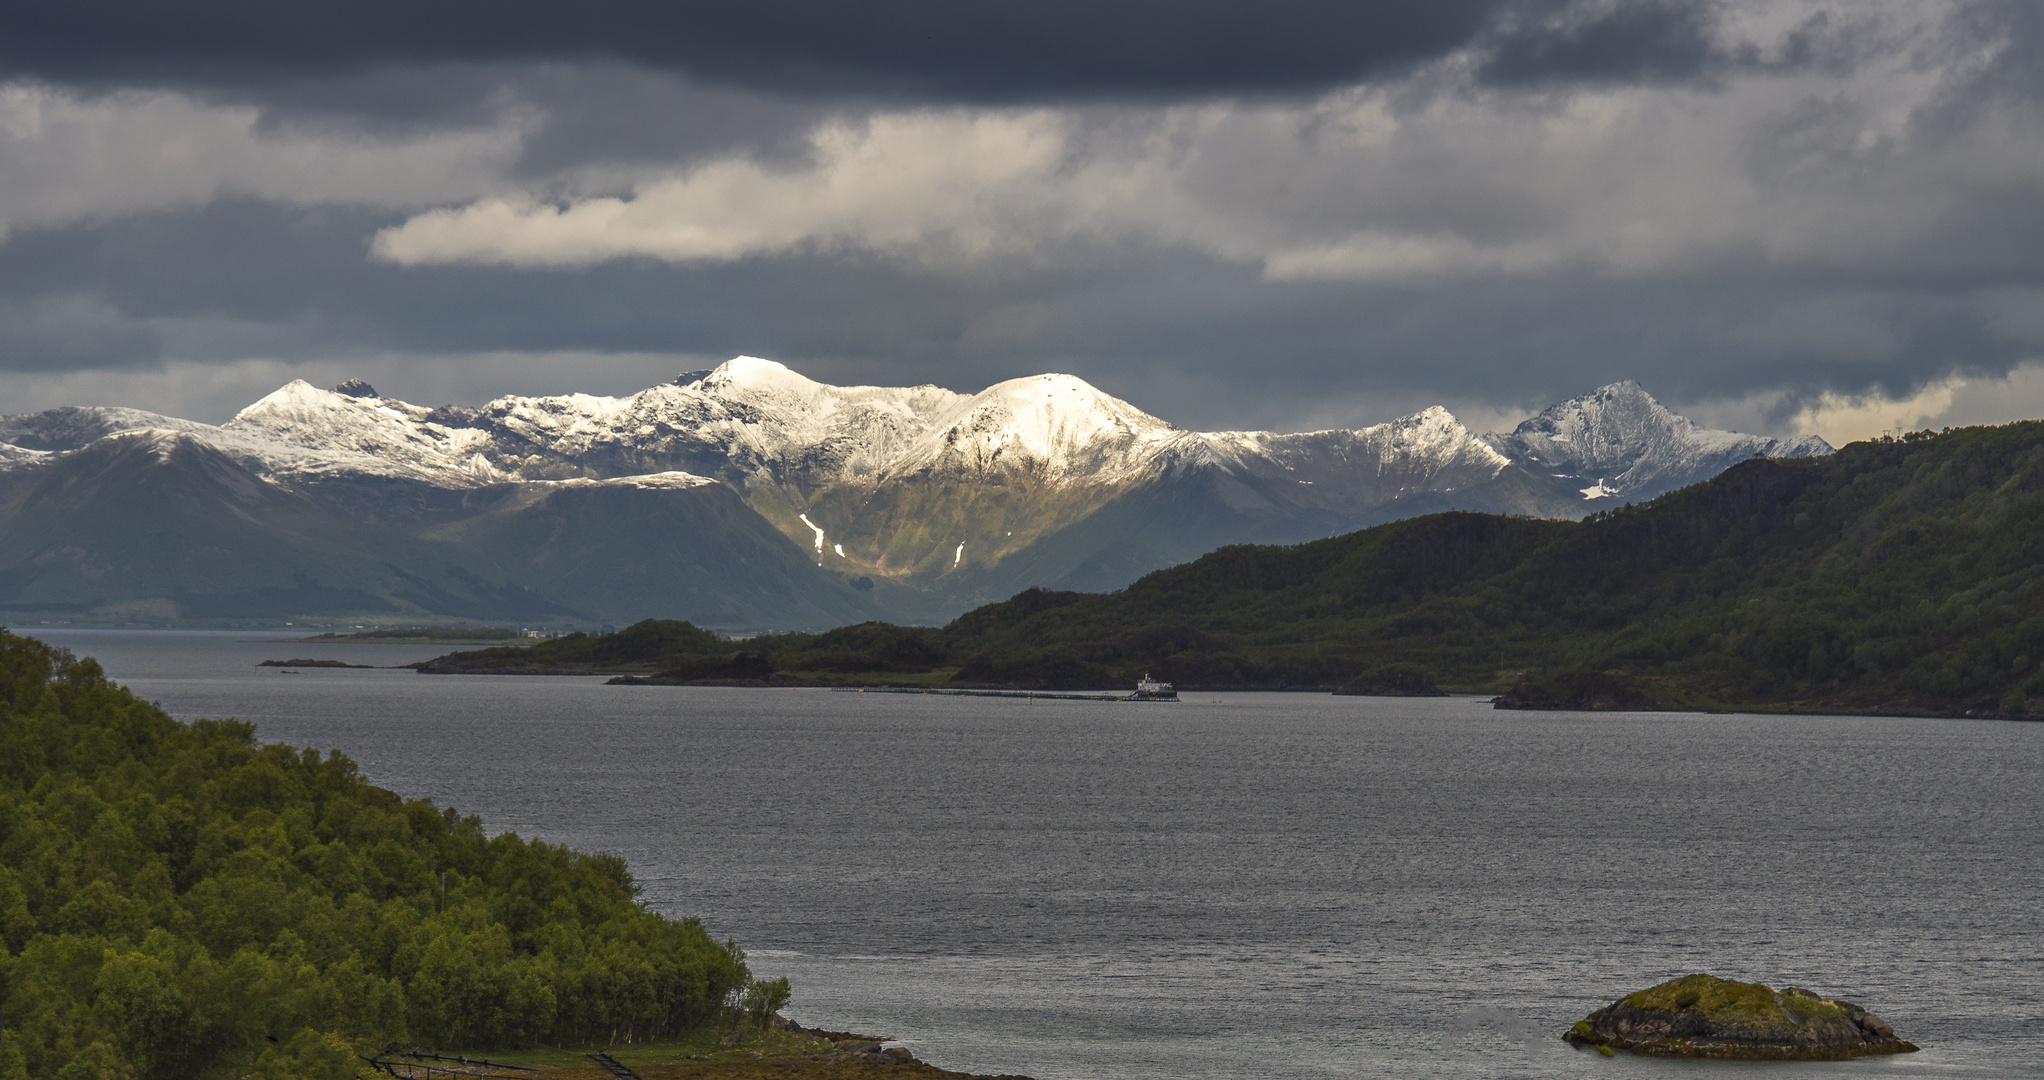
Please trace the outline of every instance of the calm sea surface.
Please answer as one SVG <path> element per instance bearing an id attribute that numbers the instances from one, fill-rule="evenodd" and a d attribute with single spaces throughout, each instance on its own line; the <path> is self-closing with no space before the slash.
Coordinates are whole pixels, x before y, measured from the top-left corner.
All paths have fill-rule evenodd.
<path id="1" fill-rule="evenodd" d="M 1899 1076 L 2036 1077 L 2044 1067 L 2044 725 L 1932 720 L 1495 712 L 1476 699 L 1402 701 L 1307 695 L 1203 694 L 1174 707 L 764 690 L 610 687 L 593 678 L 429 677 L 389 670 L 280 673 L 256 661 L 307 656 L 396 665 L 448 651 L 436 646 L 313 646 L 230 633 L 29 630 L 103 661 L 111 675 L 178 716 L 252 719 L 265 739 L 346 751 L 376 783 L 482 815 L 488 827 L 626 855 L 657 910 L 695 916 L 748 948 L 756 973 L 792 977 L 797 1020 L 900 1037 L 923 1059 L 951 1068 L 1061 1078 Z M 1809 987 L 1864 1004 L 1926 1049 L 1917 1055 L 1833 1065 L 1753 1065 L 1608 1059 L 1567 1049 L 1556 1034 L 1612 996 L 1693 971 Z"/>

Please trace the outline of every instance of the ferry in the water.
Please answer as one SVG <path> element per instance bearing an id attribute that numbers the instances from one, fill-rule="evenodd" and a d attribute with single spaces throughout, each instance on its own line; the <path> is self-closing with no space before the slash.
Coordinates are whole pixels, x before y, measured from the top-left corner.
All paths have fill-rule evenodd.
<path id="1" fill-rule="evenodd" d="M 1172 683 L 1154 680 L 1147 674 L 1138 682 L 1134 700 L 1178 700 Z"/>

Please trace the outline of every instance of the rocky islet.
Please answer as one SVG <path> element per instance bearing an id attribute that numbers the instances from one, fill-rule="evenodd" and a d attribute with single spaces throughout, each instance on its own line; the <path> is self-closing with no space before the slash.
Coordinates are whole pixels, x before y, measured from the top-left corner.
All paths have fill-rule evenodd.
<path id="1" fill-rule="evenodd" d="M 1795 986 L 1777 990 L 1763 983 L 1746 983 L 1695 973 L 1629 995 L 1593 1013 L 1563 1034 L 1564 1040 L 1579 1048 L 1629 1052 L 1646 1056 L 1759 1060 L 1845 1060 L 1864 1056 L 1912 1052 L 1920 1048 L 1898 1037 L 1892 1027 L 1860 1006 Z"/>

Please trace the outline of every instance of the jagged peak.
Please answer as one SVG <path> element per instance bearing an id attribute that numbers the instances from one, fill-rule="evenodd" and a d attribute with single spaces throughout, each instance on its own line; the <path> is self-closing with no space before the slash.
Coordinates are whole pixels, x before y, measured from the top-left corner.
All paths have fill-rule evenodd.
<path id="1" fill-rule="evenodd" d="M 501 401 L 524 402 L 553 412 L 577 414 L 599 417 L 622 411 L 630 406 L 634 399 L 581 393 L 560 394 L 540 397 L 499 399 Z"/>
<path id="2" fill-rule="evenodd" d="M 1358 435 L 1381 435 L 1392 446 L 1402 451 L 1434 454 L 1455 453 L 1471 454 L 1497 469 L 1511 464 L 1509 459 L 1473 432 L 1445 407 L 1434 405 L 1408 416 L 1358 431 Z"/>
<path id="3" fill-rule="evenodd" d="M 1607 420 L 1642 422 L 1670 429 L 1694 425 L 1688 419 L 1672 412 L 1660 403 L 1635 380 L 1627 379 L 1600 387 L 1588 393 L 1553 404 L 1519 424 L 1512 433 L 1516 435 L 1540 434 L 1564 441 L 1604 426 Z"/>
<path id="4" fill-rule="evenodd" d="M 1466 427 L 1444 406 L 1434 405 L 1408 416 L 1390 422 L 1393 426 L 1409 428 L 1427 427 L 1432 428 L 1451 428 L 1466 431 Z"/>
<path id="5" fill-rule="evenodd" d="M 333 393 L 352 398 L 379 398 L 380 396 L 371 384 L 358 378 L 351 378 L 332 388 Z"/>

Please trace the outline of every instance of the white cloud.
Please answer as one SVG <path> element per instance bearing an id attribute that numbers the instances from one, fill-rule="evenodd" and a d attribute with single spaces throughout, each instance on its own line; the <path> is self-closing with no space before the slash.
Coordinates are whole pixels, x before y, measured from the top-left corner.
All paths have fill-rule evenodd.
<path id="1" fill-rule="evenodd" d="M 1834 445 L 1914 430 L 2010 423 L 2014 421 L 2044 418 L 2044 363 L 2030 363 L 1998 378 L 1953 377 L 1933 382 L 1905 398 L 1895 399 L 1876 394 L 1858 395 L 1825 394 L 1795 416 L 1798 432 L 1819 435 Z"/>
<path id="2" fill-rule="evenodd" d="M 374 256 L 394 263 L 572 267 L 631 257 L 690 264 L 802 253 L 862 253 L 919 264 L 1043 257 L 1072 242 L 1177 246 L 1256 268 L 1270 281 L 1393 281 L 1574 271 L 1626 275 L 1726 267 L 1915 271 L 1977 260 L 2044 184 L 2044 120 L 2033 103 L 2010 95 L 1972 95 L 1970 109 L 1952 107 L 2000 46 L 1964 44 L 1951 4 L 1882 2 L 1832 13 L 1866 52 L 1853 63 L 1732 75 L 1719 84 L 1522 90 L 1475 85 L 1469 56 L 1452 58 L 1401 83 L 1336 91 L 1314 101 L 1035 109 L 925 109 L 839 116 L 810 131 L 806 161 L 773 164 L 736 150 L 671 166 L 572 161 L 545 175 L 519 175 L 520 156 L 544 130 L 545 117 L 508 94 L 490 123 L 392 136 L 326 126 L 263 124 L 261 110 L 144 90 L 91 96 L 38 84 L 0 84 L 0 232 L 251 197 L 304 205 L 357 204 L 420 212 L 373 238 Z M 1824 4 L 1776 3 L 1728 7 L 1727 32 L 1768 42 L 1783 37 Z"/>
<path id="3" fill-rule="evenodd" d="M 1563 261 L 1563 253 L 1528 244 L 1482 246 L 1460 235 L 1416 236 L 1364 232 L 1332 245 L 1275 251 L 1264 260 L 1264 275 L 1271 280 L 1345 279 L 1396 279 L 1490 272 L 1515 273 L 1549 269 Z"/>
<path id="4" fill-rule="evenodd" d="M 350 204 L 410 209 L 493 191 L 515 158 L 532 118 L 512 109 L 485 128 L 400 137 L 376 137 L 344 130 L 264 129 L 258 108 L 207 104 L 177 93 L 130 91 L 94 96 L 34 83 L 0 83 L 0 238 L 21 227 L 56 226 L 144 211 L 197 207 L 223 197 L 246 196 L 303 205 Z"/>
<path id="5" fill-rule="evenodd" d="M 741 158 L 718 161 L 681 176 L 641 184 L 630 198 L 592 197 L 557 206 L 528 198 L 484 200 L 461 208 L 431 211 L 377 235 L 375 255 L 399 263 L 474 262 L 519 266 L 580 265 L 623 257 L 720 261 L 810 247 L 898 251 L 939 243 L 970 252 L 1015 242 L 1003 219 L 1026 213 L 1027 192 L 1058 170 L 1067 148 L 1063 123 L 1049 113 L 950 113 L 886 114 L 859 125 L 834 121 L 813 132 L 814 165 L 781 172 Z"/>
<path id="6" fill-rule="evenodd" d="M 1890 399 L 1878 394 L 1844 395 L 1828 392 L 1798 413 L 1795 421 L 1798 432 L 1818 435 L 1834 446 L 1879 436 L 1938 426 L 1935 422 L 1952 409 L 1956 391 L 1963 381 L 1951 379 L 1929 385 L 1906 399 Z"/>
<path id="7" fill-rule="evenodd" d="M 403 264 L 464 263 L 567 268 L 627 257 L 698 263 L 809 251 L 860 252 L 917 263 L 1038 255 L 1071 240 L 1182 246 L 1256 267 L 1270 280 L 1374 280 L 1534 274 L 1567 267 L 1621 275 L 1725 266 L 1915 271 L 1944 258 L 1962 262 L 2005 229 L 2008 208 L 2029 205 L 2044 176 L 2044 119 L 2029 102 L 1987 95 L 1970 112 L 1949 107 L 1998 46 L 1935 48 L 1951 9 L 1941 4 L 1879 4 L 1860 9 L 1889 44 L 1853 65 L 1740 75 L 1719 84 L 1524 91 L 1474 86 L 1457 59 L 1397 85 L 1346 90 L 1303 104 L 1214 103 L 1161 108 L 919 110 L 828 122 L 812 131 L 808 161 L 778 168 L 738 155 L 639 181 L 630 192 L 561 197 L 559 183 L 425 212 L 376 236 L 375 256 Z"/>

